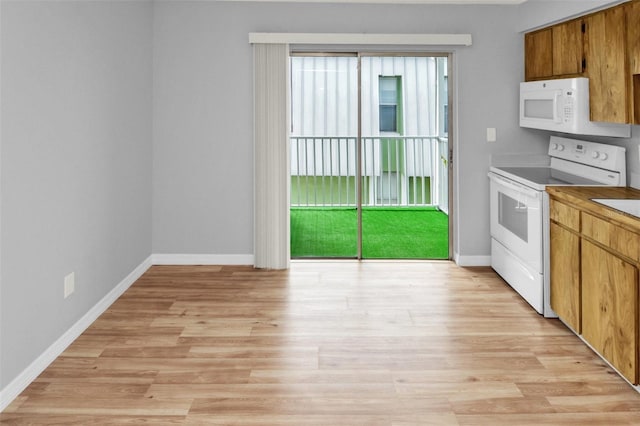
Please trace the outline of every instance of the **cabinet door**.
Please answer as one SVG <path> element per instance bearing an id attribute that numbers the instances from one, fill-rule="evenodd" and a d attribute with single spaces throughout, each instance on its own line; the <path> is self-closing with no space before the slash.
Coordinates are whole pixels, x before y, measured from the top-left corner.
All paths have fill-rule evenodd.
<path id="1" fill-rule="evenodd" d="M 627 44 L 631 81 L 630 94 L 631 92 L 630 112 L 633 124 L 640 124 L 640 1 L 634 1 L 627 4 Z"/>
<path id="2" fill-rule="evenodd" d="M 534 32 L 525 34 L 525 81 L 551 77 L 553 73 L 552 63 L 552 32 L 551 27 Z"/>
<path id="3" fill-rule="evenodd" d="M 628 123 L 629 119 L 627 95 L 627 82 L 626 53 L 625 10 L 623 6 L 619 6 L 601 11 L 585 18 L 586 31 L 585 36 L 585 59 L 586 63 L 585 74 L 589 78 L 590 98 L 590 117 L 592 121 L 618 123 Z"/>
<path id="4" fill-rule="evenodd" d="M 581 261 L 582 279 L 582 333 L 585 340 L 633 384 L 638 384 L 637 352 L 638 346 L 638 273 L 635 267 L 588 241 L 583 240 Z"/>
<path id="5" fill-rule="evenodd" d="M 550 299 L 551 307 L 565 323 L 577 333 L 581 333 L 581 314 L 580 273 L 580 240 L 579 236 L 552 222 L 550 226 Z"/>
<path id="6" fill-rule="evenodd" d="M 578 75 L 582 73 L 583 48 L 582 35 L 582 19 L 555 25 L 552 28 L 552 38 L 553 76 L 572 75 Z"/>
<path id="7" fill-rule="evenodd" d="M 634 1 L 627 4 L 627 44 L 631 74 L 640 74 L 640 1 Z"/>

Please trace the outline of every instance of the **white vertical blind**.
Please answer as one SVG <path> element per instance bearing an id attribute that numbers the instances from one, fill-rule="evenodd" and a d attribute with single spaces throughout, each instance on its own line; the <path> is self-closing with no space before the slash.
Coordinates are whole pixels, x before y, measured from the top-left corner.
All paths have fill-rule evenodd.
<path id="1" fill-rule="evenodd" d="M 289 163 L 288 128 L 289 130 L 288 105 L 289 46 L 285 44 L 265 44 L 257 43 L 253 45 L 254 51 L 254 145 L 255 195 L 254 232 L 255 268 L 286 269 L 290 265 L 289 231 Z"/>

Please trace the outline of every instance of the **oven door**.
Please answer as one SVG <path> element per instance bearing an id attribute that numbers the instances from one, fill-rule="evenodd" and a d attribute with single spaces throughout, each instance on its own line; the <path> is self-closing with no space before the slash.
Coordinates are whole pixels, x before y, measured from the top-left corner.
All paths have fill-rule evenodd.
<path id="1" fill-rule="evenodd" d="M 532 269 L 539 273 L 543 273 L 542 250 L 542 237 L 543 229 L 542 218 L 543 196 L 542 192 L 527 187 L 511 180 L 490 172 L 490 231 L 492 238 L 499 242 L 515 256 Z"/>

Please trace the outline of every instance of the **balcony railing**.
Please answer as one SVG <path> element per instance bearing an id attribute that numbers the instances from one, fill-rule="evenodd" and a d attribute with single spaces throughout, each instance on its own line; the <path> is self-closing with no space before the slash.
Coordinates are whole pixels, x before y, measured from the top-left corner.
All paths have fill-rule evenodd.
<path id="1" fill-rule="evenodd" d="M 447 137 L 431 136 L 410 137 L 404 136 L 362 137 L 362 206 L 437 206 L 446 212 L 448 204 L 448 170 L 447 166 L 448 150 L 448 141 Z M 297 137 L 291 137 L 291 206 L 356 206 L 357 137 Z"/>

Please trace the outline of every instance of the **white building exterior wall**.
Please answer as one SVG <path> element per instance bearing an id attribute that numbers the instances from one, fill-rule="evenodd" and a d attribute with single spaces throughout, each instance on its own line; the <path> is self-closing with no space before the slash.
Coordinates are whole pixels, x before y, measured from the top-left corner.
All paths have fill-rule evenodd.
<path id="1" fill-rule="evenodd" d="M 292 59 L 291 85 L 292 100 L 292 136 L 356 136 L 358 120 L 357 103 L 358 90 L 357 71 L 357 57 L 351 56 L 296 56 Z M 404 116 L 403 136 L 442 136 L 447 130 L 438 128 L 442 112 L 437 108 L 440 102 L 446 103 L 446 99 L 440 99 L 443 93 L 439 90 L 442 80 L 442 67 L 438 63 L 446 63 L 446 57 L 397 56 L 363 56 L 362 61 L 362 133 L 363 137 L 380 135 L 378 109 L 379 101 L 378 76 L 400 76 L 402 81 L 402 96 Z"/>
<path id="2" fill-rule="evenodd" d="M 444 106 L 447 102 L 446 57 L 420 56 L 361 56 L 361 126 L 363 141 L 363 176 L 379 178 L 369 184 L 370 200 L 379 197 L 407 200 L 409 187 L 406 179 L 410 177 L 431 177 L 431 195 L 437 196 L 435 202 L 443 207 L 448 201 L 438 194 L 443 192 L 442 180 L 446 181 L 446 155 L 441 156 L 442 145 L 435 140 L 426 142 L 417 137 L 445 136 Z M 308 137 L 308 139 L 294 139 L 291 149 L 291 176 L 356 176 L 356 141 L 358 129 L 358 58 L 354 56 L 293 56 L 291 60 L 291 117 L 293 137 Z M 380 132 L 379 107 L 379 77 L 400 77 L 400 108 L 401 122 L 397 133 Z M 382 153 L 385 138 L 406 137 L 402 149 L 394 154 L 399 159 L 397 164 L 384 164 L 389 157 Z M 445 174 L 439 179 L 433 179 L 432 175 L 444 170 Z M 385 173 L 383 169 L 394 169 L 393 173 Z"/>

